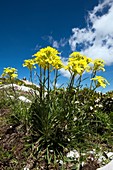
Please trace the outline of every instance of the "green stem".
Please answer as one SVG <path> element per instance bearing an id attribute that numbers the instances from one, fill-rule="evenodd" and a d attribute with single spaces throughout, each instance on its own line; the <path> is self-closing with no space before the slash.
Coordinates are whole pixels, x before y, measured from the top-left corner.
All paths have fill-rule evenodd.
<path id="1" fill-rule="evenodd" d="M 80 85 L 82 81 L 82 75 L 80 75 L 78 85 L 78 90 L 80 87 Z"/>
<path id="2" fill-rule="evenodd" d="M 16 100 L 16 95 L 17 97 L 16 93 L 13 83 L 13 81 L 10 76 L 10 80 L 12 87 L 13 93 L 14 91 L 15 98 Z"/>
<path id="3" fill-rule="evenodd" d="M 30 83 L 31 81 L 33 85 L 32 76 L 32 70 L 30 70 Z"/>
<path id="4" fill-rule="evenodd" d="M 44 69 L 44 73 L 43 82 L 42 90 L 43 88 L 43 99 L 44 97 L 45 90 L 46 84 L 45 86 L 46 80 L 46 69 Z"/>
<path id="5" fill-rule="evenodd" d="M 71 90 L 73 88 L 75 75 L 73 75 L 75 74 L 71 75 L 71 78 L 69 86 L 69 90 Z"/>
<path id="6" fill-rule="evenodd" d="M 42 100 L 42 69 L 40 65 L 40 100 Z"/>
<path id="7" fill-rule="evenodd" d="M 54 72 L 54 91 L 56 88 L 56 86 L 58 74 L 58 70 L 55 69 Z"/>
<path id="8" fill-rule="evenodd" d="M 94 78 L 96 74 L 96 71 L 93 71 L 91 75 L 91 79 Z M 91 80 L 90 89 L 91 90 L 92 90 L 93 82 L 93 80 Z"/>
<path id="9" fill-rule="evenodd" d="M 48 93 L 48 99 L 49 101 L 49 96 L 50 84 L 50 74 L 49 63 L 48 65 L 48 85 L 47 89 Z"/>

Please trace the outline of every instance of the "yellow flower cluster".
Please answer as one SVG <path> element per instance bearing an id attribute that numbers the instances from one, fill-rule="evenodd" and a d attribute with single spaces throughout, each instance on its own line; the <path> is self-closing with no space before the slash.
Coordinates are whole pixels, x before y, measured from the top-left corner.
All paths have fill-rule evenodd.
<path id="1" fill-rule="evenodd" d="M 5 67 L 2 75 L 2 77 L 13 78 L 13 79 L 18 77 L 17 70 L 17 69 L 11 67 L 7 67 L 6 69 Z"/>
<path id="2" fill-rule="evenodd" d="M 35 62 L 33 59 L 27 59 L 29 60 L 24 60 L 23 68 L 24 67 L 26 67 L 30 70 L 34 69 L 35 67 L 36 69 Z"/>
<path id="3" fill-rule="evenodd" d="M 74 73 L 74 75 L 78 75 L 76 74 L 82 75 L 84 71 L 89 72 L 90 70 L 90 66 L 88 65 L 91 61 L 92 63 L 92 59 L 87 57 L 83 55 L 78 52 L 73 52 L 70 56 L 70 58 L 69 58 L 67 66 L 66 65 L 65 69 L 70 71 L 70 73 Z"/>
<path id="4" fill-rule="evenodd" d="M 70 56 L 68 60 L 68 63 L 65 67 L 63 64 L 60 58 L 59 53 L 57 50 L 49 46 L 46 47 L 41 49 L 36 53 L 32 56 L 36 57 L 34 59 L 24 60 L 24 62 L 23 66 L 28 68 L 30 71 L 35 68 L 35 64 L 37 64 L 42 68 L 46 70 L 52 68 L 52 70 L 56 69 L 58 70 L 62 68 L 69 71 L 72 74 L 70 75 L 76 76 L 78 73 L 81 77 L 85 71 L 88 72 L 92 71 L 92 74 L 96 75 L 96 71 L 105 71 L 104 66 L 104 60 L 100 59 L 97 59 L 93 60 L 90 58 L 85 56 L 78 52 L 73 52 Z M 107 83 L 108 84 L 107 80 L 100 76 L 97 76 L 91 79 L 97 82 L 98 86 L 100 86 L 105 87 Z"/>
<path id="5" fill-rule="evenodd" d="M 102 86 L 104 89 L 108 83 L 109 86 L 109 83 L 108 82 L 104 77 L 100 76 L 96 76 L 90 80 L 95 80 L 93 81 L 97 82 L 97 87 Z"/>
<path id="6" fill-rule="evenodd" d="M 48 47 L 40 49 L 40 51 L 39 51 L 35 54 L 33 56 L 37 57 L 34 59 L 36 64 L 37 64 L 43 68 L 44 69 L 48 69 L 51 65 L 53 68 L 54 69 L 61 69 L 63 66 L 63 64 L 59 56 L 58 57 L 59 52 L 55 49 L 49 46 Z"/>
<path id="7" fill-rule="evenodd" d="M 100 59 L 95 59 L 93 62 L 94 65 L 93 68 L 94 71 L 99 71 L 100 70 L 105 71 L 104 64 L 105 64 L 104 60 Z"/>

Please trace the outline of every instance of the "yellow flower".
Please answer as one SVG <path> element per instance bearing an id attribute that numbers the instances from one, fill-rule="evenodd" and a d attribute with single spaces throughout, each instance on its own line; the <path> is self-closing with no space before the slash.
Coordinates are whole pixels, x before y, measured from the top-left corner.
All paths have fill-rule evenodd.
<path id="1" fill-rule="evenodd" d="M 11 67 L 7 67 L 6 69 L 5 67 L 2 75 L 2 77 L 11 78 L 17 78 L 18 77 L 17 70 L 17 69 Z"/>
<path id="2" fill-rule="evenodd" d="M 83 55 L 79 52 L 73 52 L 73 54 L 72 52 L 70 56 L 72 61 L 72 59 L 77 60 L 86 60 L 88 64 L 93 61 L 92 60 L 92 59 L 84 55 Z"/>
<path id="3" fill-rule="evenodd" d="M 91 79 L 92 80 L 93 80 L 97 82 L 97 87 L 102 86 L 104 89 L 108 83 L 108 85 L 109 85 L 108 81 L 103 77 L 101 76 L 97 76 Z"/>
<path id="4" fill-rule="evenodd" d="M 105 71 L 104 67 L 105 63 L 104 60 L 100 59 L 95 59 L 93 62 L 94 65 L 93 68 L 94 71 L 99 71 L 100 70 Z"/>
<path id="5" fill-rule="evenodd" d="M 49 46 L 48 47 L 40 49 L 40 51 L 39 51 L 35 54 L 33 56 L 37 57 L 34 59 L 36 63 L 37 64 L 43 68 L 43 69 L 47 69 L 51 67 L 53 67 L 53 69 L 61 69 L 63 66 L 63 64 L 60 58 L 59 53 L 57 50 Z"/>
<path id="6" fill-rule="evenodd" d="M 83 59 L 83 55 L 81 53 L 77 52 L 73 52 L 73 54 L 72 52 L 70 56 L 72 57 L 71 60 L 73 58 L 77 60 Z"/>
<path id="7" fill-rule="evenodd" d="M 16 78 L 17 76 L 17 74 L 13 73 L 12 76 L 12 78 Z"/>
<path id="8" fill-rule="evenodd" d="M 27 59 L 29 60 L 24 60 L 23 68 L 24 67 L 26 67 L 30 70 L 34 69 L 35 67 L 36 69 L 35 62 L 33 59 Z"/>
<path id="9" fill-rule="evenodd" d="M 89 72 L 90 70 L 90 66 L 88 65 L 91 61 L 92 63 L 92 59 L 87 57 L 83 55 L 78 52 L 73 52 L 70 56 L 70 58 L 69 58 L 67 66 L 65 68 L 66 70 L 70 70 L 68 71 L 75 74 L 73 75 L 78 75 L 76 74 L 82 75 L 84 71 Z"/>

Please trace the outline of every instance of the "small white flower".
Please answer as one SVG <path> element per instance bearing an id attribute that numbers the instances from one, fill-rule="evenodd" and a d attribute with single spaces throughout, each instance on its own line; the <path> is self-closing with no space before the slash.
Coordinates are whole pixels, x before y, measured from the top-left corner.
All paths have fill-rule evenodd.
<path id="1" fill-rule="evenodd" d="M 93 108 L 94 107 L 90 106 L 90 110 L 93 110 Z"/>
<path id="2" fill-rule="evenodd" d="M 67 125 L 65 125 L 65 130 L 67 130 Z"/>
<path id="3" fill-rule="evenodd" d="M 71 151 L 67 153 L 67 157 L 75 158 L 73 157 L 75 156 L 73 151 Z"/>
<path id="4" fill-rule="evenodd" d="M 12 99 L 14 99 L 14 96 L 10 95 L 8 96 L 7 94 L 7 98 L 8 97 Z"/>
<path id="5" fill-rule="evenodd" d="M 55 151 L 51 150 L 49 151 L 52 153 Z"/>
<path id="6" fill-rule="evenodd" d="M 81 111 L 79 107 L 78 109 L 79 113 Z"/>
<path id="7" fill-rule="evenodd" d="M 82 168 L 84 166 L 85 162 L 82 162 Z"/>
<path id="8" fill-rule="evenodd" d="M 75 159 L 80 157 L 79 153 L 77 152 L 79 151 L 74 150 L 72 151 L 71 151 L 67 153 L 67 157 L 74 158 L 75 158 Z"/>
<path id="9" fill-rule="evenodd" d="M 96 104 L 95 107 L 103 108 L 102 107 L 104 106 L 101 104 Z"/>
<path id="10" fill-rule="evenodd" d="M 95 107 L 98 107 L 98 104 L 96 104 Z"/>
<path id="11" fill-rule="evenodd" d="M 101 104 L 99 104 L 98 107 L 101 108 L 104 106 Z"/>
<path id="12" fill-rule="evenodd" d="M 25 167 L 24 170 L 31 170 L 29 168 Z"/>
<path id="13" fill-rule="evenodd" d="M 74 118 L 74 121 L 78 120 L 77 119 L 76 115 Z"/>
<path id="14" fill-rule="evenodd" d="M 78 104 L 79 102 L 80 101 L 75 101 L 75 104 Z"/>
<path id="15" fill-rule="evenodd" d="M 101 100 L 99 98 L 94 101 L 97 103 Z"/>
<path id="16" fill-rule="evenodd" d="M 62 165 L 63 165 L 63 161 L 61 160 L 58 162 Z"/>
<path id="17" fill-rule="evenodd" d="M 80 156 L 79 152 L 75 150 L 74 149 L 75 157 L 77 158 L 81 157 Z"/>
<path id="18" fill-rule="evenodd" d="M 90 157 L 91 161 L 94 161 L 94 158 L 92 157 Z"/>
<path id="19" fill-rule="evenodd" d="M 91 154 L 95 154 L 95 152 L 94 151 L 90 151 L 87 153 Z"/>

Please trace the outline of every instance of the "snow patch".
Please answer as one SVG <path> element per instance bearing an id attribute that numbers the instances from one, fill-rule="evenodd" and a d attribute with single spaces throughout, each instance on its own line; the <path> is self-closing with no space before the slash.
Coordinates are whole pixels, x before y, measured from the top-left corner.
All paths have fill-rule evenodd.
<path id="1" fill-rule="evenodd" d="M 98 170 L 113 170 L 113 160 L 107 164 L 106 165 L 102 167 L 97 169 Z"/>
<path id="2" fill-rule="evenodd" d="M 24 102 L 28 103 L 32 103 L 31 100 L 28 99 L 24 96 L 19 96 L 18 99 Z"/>

